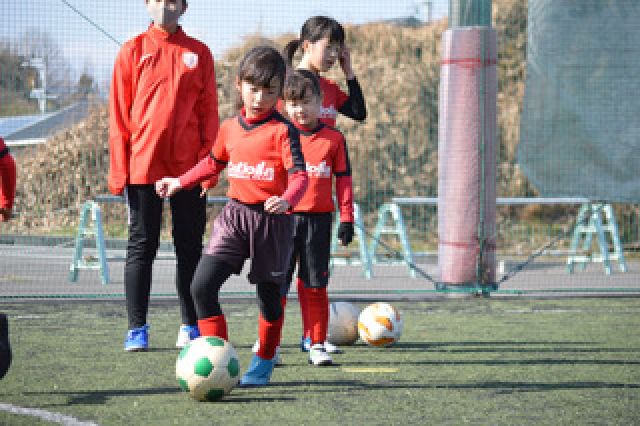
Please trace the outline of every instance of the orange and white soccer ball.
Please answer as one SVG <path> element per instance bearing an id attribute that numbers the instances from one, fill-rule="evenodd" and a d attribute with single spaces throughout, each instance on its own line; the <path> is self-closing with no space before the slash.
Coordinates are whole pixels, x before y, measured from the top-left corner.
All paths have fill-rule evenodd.
<path id="1" fill-rule="evenodd" d="M 360 313 L 358 321 L 358 330 L 360 338 L 366 343 L 371 346 L 378 347 L 384 347 L 391 346 L 399 340 L 403 330 L 403 321 L 399 313 L 390 303 L 378 302 L 368 306 Z"/>

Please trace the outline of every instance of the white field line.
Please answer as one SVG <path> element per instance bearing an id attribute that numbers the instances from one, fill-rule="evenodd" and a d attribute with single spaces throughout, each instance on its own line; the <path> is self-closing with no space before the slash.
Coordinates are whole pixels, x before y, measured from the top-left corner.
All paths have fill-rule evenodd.
<path id="1" fill-rule="evenodd" d="M 61 424 L 68 426 L 99 426 L 95 423 L 91 422 L 84 422 L 73 417 L 64 415 L 59 413 L 51 412 L 39 409 L 15 406 L 10 404 L 0 403 L 0 410 L 8 412 L 12 414 L 32 416 L 33 417 L 37 417 L 44 420 Z"/>

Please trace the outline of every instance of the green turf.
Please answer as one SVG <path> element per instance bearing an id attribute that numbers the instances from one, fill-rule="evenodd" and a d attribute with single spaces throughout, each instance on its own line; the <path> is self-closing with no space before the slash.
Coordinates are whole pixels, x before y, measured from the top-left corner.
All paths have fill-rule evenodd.
<path id="1" fill-rule="evenodd" d="M 163 424 L 197 425 L 210 424 L 464 424 L 637 424 L 640 407 L 640 299 L 587 298 L 546 300 L 528 299 L 502 300 L 480 299 L 393 303 L 404 316 L 405 331 L 398 346 L 385 349 L 368 348 L 361 343 L 347 349 L 345 354 L 333 356 L 338 366 L 321 368 L 309 366 L 297 347 L 299 336 L 299 313 L 294 299 L 287 309 L 283 354 L 285 366 L 276 369 L 269 388 L 237 389 L 219 403 L 200 403 L 190 400 L 174 379 L 174 367 L 178 352 L 174 346 L 177 329 L 178 313 L 173 300 L 154 303 L 149 314 L 152 352 L 129 354 L 121 350 L 126 324 L 123 301 L 79 302 L 66 301 L 2 302 L 0 310 L 8 313 L 15 358 L 11 370 L 0 383 L 0 403 L 37 408 L 104 425 Z M 254 303 L 224 303 L 232 342 L 239 353 L 242 372 L 246 368 L 255 336 L 257 311 Z M 40 424 L 33 418 L 0 412 L 0 424 Z"/>

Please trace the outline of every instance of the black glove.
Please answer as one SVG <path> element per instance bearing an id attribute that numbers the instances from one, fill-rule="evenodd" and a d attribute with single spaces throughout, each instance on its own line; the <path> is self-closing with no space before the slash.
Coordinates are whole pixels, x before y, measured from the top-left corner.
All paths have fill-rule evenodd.
<path id="1" fill-rule="evenodd" d="M 341 222 L 338 229 L 338 237 L 341 241 L 343 246 L 346 246 L 352 242 L 354 233 L 354 224 L 351 222 Z"/>

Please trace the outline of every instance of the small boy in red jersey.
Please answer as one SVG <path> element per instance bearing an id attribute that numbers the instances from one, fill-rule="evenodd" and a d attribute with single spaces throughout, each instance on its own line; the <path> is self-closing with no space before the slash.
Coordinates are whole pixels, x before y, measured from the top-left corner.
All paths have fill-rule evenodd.
<path id="1" fill-rule="evenodd" d="M 129 215 L 127 248 L 124 280 L 128 325 L 124 343 L 124 351 L 143 351 L 148 349 L 148 330 L 147 317 L 152 281 L 152 269 L 159 245 L 164 201 L 155 193 L 154 182 L 165 176 L 178 176 L 191 168 L 210 153 L 219 126 L 215 71 L 213 56 L 205 44 L 187 35 L 177 21 L 187 10 L 187 0 L 145 0 L 147 10 L 153 22 L 146 31 L 125 43 L 116 58 L 110 92 L 109 115 L 109 140 L 110 162 L 108 181 L 109 190 L 115 195 L 125 195 Z M 205 181 L 201 187 L 193 187 L 170 198 L 172 233 L 177 261 L 175 278 L 181 317 L 176 346 L 181 347 L 199 335 L 195 310 L 189 288 L 196 267 L 201 255 L 206 222 L 206 200 L 203 191 L 213 183 Z"/>
<path id="2" fill-rule="evenodd" d="M 365 102 L 361 88 L 352 67 L 349 48 L 345 44 L 345 31 L 341 24 L 332 18 L 324 16 L 313 16 L 305 21 L 300 32 L 300 37 L 289 42 L 284 49 L 284 53 L 291 67 L 295 53 L 299 48 L 302 52 L 302 58 L 295 68 L 299 70 L 309 70 L 318 76 L 322 93 L 322 103 L 318 120 L 334 128 L 336 124 L 336 118 L 338 113 L 360 122 L 365 120 L 367 114 Z M 345 76 L 348 90 L 348 94 L 343 92 L 335 82 L 320 75 L 330 70 L 337 61 Z M 310 347 L 309 325 L 305 323 L 303 327 L 303 334 L 300 345 L 302 351 L 308 351 Z M 297 283 L 299 299 L 301 296 L 301 307 L 307 305 L 304 299 L 304 282 L 298 277 Z M 339 348 L 325 341 L 325 349 L 332 354 L 342 352 Z M 303 323 L 306 318 L 303 314 Z"/>
<path id="3" fill-rule="evenodd" d="M 281 93 L 287 67 L 279 52 L 269 47 L 257 47 L 250 50 L 240 62 L 236 79 L 236 86 L 241 98 L 243 107 L 239 115 L 223 122 L 211 154 L 178 178 L 165 177 L 156 183 L 157 194 L 162 197 L 170 196 L 183 188 L 187 189 L 206 179 L 216 177 L 226 167 L 229 186 L 227 194 L 230 200 L 213 222 L 211 237 L 197 267 L 191 287 L 191 291 L 195 303 L 200 333 L 204 336 L 217 336 L 228 340 L 227 324 L 218 300 L 220 288 L 231 274 L 239 274 L 246 259 L 251 258 L 248 280 L 256 286 L 259 308 L 259 335 L 260 349 L 253 357 L 248 370 L 239 381 L 242 386 L 263 386 L 269 383 L 274 366 L 273 360 L 282 325 L 283 312 L 280 300 L 280 289 L 285 283 L 291 257 L 294 226 L 293 216 L 286 213 L 297 204 L 304 194 L 308 181 L 304 158 L 300 149 L 299 132 L 276 111 L 275 107 Z"/>
<path id="4" fill-rule="evenodd" d="M 332 217 L 335 210 L 332 189 L 334 175 L 336 192 L 340 213 L 339 237 L 343 245 L 348 245 L 353 240 L 353 194 L 351 172 L 345 138 L 341 132 L 323 123 L 319 119 L 322 97 L 319 81 L 313 72 L 299 69 L 289 73 L 283 92 L 287 115 L 300 133 L 300 143 L 305 160 L 309 183 L 307 190 L 301 200 L 292 210 L 295 221 L 294 250 L 286 281 L 281 290 L 282 304 L 285 304 L 296 263 L 298 267 L 298 293 L 302 314 L 310 338 L 309 363 L 316 366 L 331 365 L 332 360 L 325 347 L 329 317 L 327 288 L 329 280 L 329 269 Z"/>
<path id="5" fill-rule="evenodd" d="M 11 219 L 15 195 L 16 185 L 16 164 L 5 143 L 4 139 L 0 137 L 0 222 L 5 222 Z"/>

